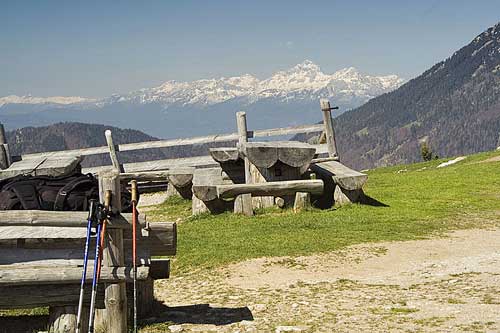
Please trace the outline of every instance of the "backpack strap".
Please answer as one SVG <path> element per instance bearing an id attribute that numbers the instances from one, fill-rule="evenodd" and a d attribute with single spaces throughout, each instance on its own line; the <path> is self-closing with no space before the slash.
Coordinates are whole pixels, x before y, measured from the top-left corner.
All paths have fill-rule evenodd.
<path id="1" fill-rule="evenodd" d="M 22 205 L 24 210 L 38 210 L 41 208 L 38 196 L 34 182 L 20 182 L 16 183 L 10 184 L 9 189 L 15 193 Z"/>
<path id="2" fill-rule="evenodd" d="M 85 175 L 80 177 L 79 177 L 69 182 L 65 185 L 59 190 L 54 203 L 54 209 L 55 211 L 59 211 L 64 209 L 64 205 L 69 194 L 76 188 L 84 184 L 88 183 L 92 183 L 94 181 L 88 176 L 90 175 Z"/>

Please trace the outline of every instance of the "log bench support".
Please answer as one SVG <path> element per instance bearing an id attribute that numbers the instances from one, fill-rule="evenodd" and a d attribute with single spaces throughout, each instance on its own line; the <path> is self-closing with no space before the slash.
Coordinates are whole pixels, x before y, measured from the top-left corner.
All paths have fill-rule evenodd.
<path id="1" fill-rule="evenodd" d="M 311 166 L 311 170 L 316 173 L 317 177 L 323 180 L 325 185 L 325 195 L 320 197 L 317 202 L 320 208 L 328 208 L 334 205 L 344 205 L 352 203 L 360 202 L 364 196 L 362 187 L 366 182 L 368 177 L 367 175 L 351 169 L 336 161 L 330 161 L 328 162 L 318 163 Z"/>
<path id="2" fill-rule="evenodd" d="M 167 178 L 168 180 L 167 194 L 167 198 L 173 196 L 179 196 L 185 199 L 192 199 L 192 189 L 194 170 L 196 170 L 192 167 L 187 167 L 185 168 L 176 168 L 169 170 Z"/>

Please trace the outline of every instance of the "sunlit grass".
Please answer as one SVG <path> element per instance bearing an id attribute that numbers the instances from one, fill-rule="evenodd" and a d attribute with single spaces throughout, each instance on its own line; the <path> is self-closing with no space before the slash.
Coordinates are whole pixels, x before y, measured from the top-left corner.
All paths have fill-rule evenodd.
<path id="1" fill-rule="evenodd" d="M 195 218 L 189 218 L 190 202 L 182 199 L 171 199 L 154 211 L 152 217 L 148 211 L 150 221 L 161 215 L 154 212 L 168 212 L 173 219 L 178 218 L 183 221 L 178 226 L 178 253 L 172 266 L 175 272 L 199 268 L 215 267 L 232 262 L 264 256 L 294 256 L 336 250 L 356 243 L 415 239 L 427 237 L 434 233 L 458 228 L 477 227 L 497 223 L 500 210 L 500 163 L 476 163 L 487 158 L 500 154 L 495 152 L 474 155 L 459 163 L 443 168 L 435 168 L 443 160 L 377 169 L 368 172 L 369 179 L 365 189 L 366 194 L 388 207 L 361 205 L 357 204 L 328 210 L 314 210 L 295 214 L 289 210 L 271 212 L 250 217 L 241 216 L 228 213 L 213 216 L 205 215 Z"/>

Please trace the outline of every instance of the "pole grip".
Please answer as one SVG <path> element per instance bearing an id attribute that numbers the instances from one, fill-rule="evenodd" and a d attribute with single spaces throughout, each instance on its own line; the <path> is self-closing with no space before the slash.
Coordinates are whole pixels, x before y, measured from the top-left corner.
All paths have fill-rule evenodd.
<path id="1" fill-rule="evenodd" d="M 131 183 L 131 200 L 133 203 L 137 203 L 138 195 L 137 182 L 136 180 L 132 180 Z"/>
<path id="2" fill-rule="evenodd" d="M 110 190 L 106 190 L 105 193 L 104 203 L 104 207 L 107 209 L 109 209 L 111 203 L 112 191 Z"/>

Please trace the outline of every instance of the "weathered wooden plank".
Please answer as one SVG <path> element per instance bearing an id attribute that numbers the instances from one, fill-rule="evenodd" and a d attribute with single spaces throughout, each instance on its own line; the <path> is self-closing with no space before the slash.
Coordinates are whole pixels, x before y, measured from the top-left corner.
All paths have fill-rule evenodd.
<path id="1" fill-rule="evenodd" d="M 12 286 L 0 287 L 0 309 L 22 309 L 49 306 L 74 306 L 78 304 L 79 297 L 80 283 L 76 284 L 68 284 L 46 285 L 42 288 L 36 285 L 18 286 Z M 102 308 L 104 305 L 103 301 L 104 297 L 104 290 L 98 288 L 97 307 Z M 90 293 L 85 293 L 84 304 L 90 304 Z"/>
<path id="2" fill-rule="evenodd" d="M 180 167 L 178 168 L 173 168 L 169 170 L 168 179 L 169 183 L 175 186 L 176 187 L 184 187 L 192 184 L 195 168 L 193 167 Z"/>
<path id="3" fill-rule="evenodd" d="M 253 164 L 258 167 L 265 168 L 271 168 L 276 162 L 280 161 L 290 166 L 299 168 L 309 164 L 316 153 L 315 147 L 306 143 L 294 141 L 274 141 L 272 142 L 247 142 L 242 145 L 242 152 L 249 160 Z"/>
<path id="4" fill-rule="evenodd" d="M 215 186 L 218 198 L 233 198 L 241 194 L 251 194 L 254 196 L 279 196 L 295 194 L 297 192 L 307 192 L 313 194 L 323 194 L 323 181 L 319 180 L 296 180 L 294 181 L 286 181 L 274 182 L 247 184 L 219 185 Z"/>
<path id="5" fill-rule="evenodd" d="M 48 158 L 44 157 L 21 160 L 22 161 L 14 162 L 9 168 L 0 171 L 0 179 L 8 178 L 23 174 L 27 174 L 35 176 L 60 176 L 69 174 L 78 168 L 82 158 L 78 156 L 69 156 L 71 157 L 59 158 Z"/>
<path id="6" fill-rule="evenodd" d="M 127 331 L 127 303 L 126 286 L 124 282 L 120 282 L 106 285 L 105 298 L 105 316 L 98 316 L 106 322 L 100 325 L 106 325 L 106 331 L 110 333 L 121 333 Z M 113 267 L 124 266 L 125 259 L 123 243 L 123 230 L 119 229 L 109 229 L 106 236 L 105 245 L 103 249 L 103 256 L 102 267 Z M 117 170 L 113 172 L 99 174 L 99 191 L 100 201 L 106 205 L 105 201 L 108 191 L 112 192 L 111 201 L 111 209 L 114 214 L 119 213 L 121 209 L 121 191 L 119 173 Z M 96 321 L 97 326 L 100 321 Z"/>
<path id="7" fill-rule="evenodd" d="M 323 115 L 323 120 L 326 139 L 328 147 L 329 157 L 338 157 L 338 152 L 336 144 L 334 128 L 333 127 L 333 122 L 331 114 L 332 109 L 328 100 L 326 99 L 321 99 L 320 104 Z"/>
<path id="8" fill-rule="evenodd" d="M 220 147 L 218 148 L 210 148 L 209 151 L 211 157 L 216 161 L 220 163 L 234 162 L 238 160 L 240 158 L 238 149 L 235 147 Z"/>
<path id="9" fill-rule="evenodd" d="M 118 145 L 118 151 L 128 151 L 155 148 L 162 148 L 187 145 L 204 144 L 208 143 L 238 141 L 238 133 L 230 133 L 228 134 L 210 135 L 206 136 L 153 141 L 136 143 L 122 144 Z M 251 138 L 262 137 L 290 135 L 294 134 L 318 132 L 323 130 L 323 124 L 316 124 L 312 125 L 305 125 L 280 128 L 249 131 L 247 137 Z M 102 146 L 100 147 L 94 147 L 61 151 L 26 154 L 22 155 L 22 159 L 44 157 L 84 156 L 108 153 L 108 146 Z"/>
<path id="10" fill-rule="evenodd" d="M 0 227 L 5 226 L 19 226 L 60 227 L 85 228 L 87 225 L 88 212 L 54 211 L 26 210 L 13 211 L 0 211 Z M 127 229 L 131 228 L 132 218 L 132 214 L 126 213 L 112 216 L 107 227 L 111 229 Z M 143 227 L 146 225 L 145 216 L 141 216 L 138 223 Z M 42 238 L 51 238 L 48 234 Z M 4 235 L 0 235 L 0 239 L 2 239 Z"/>
<path id="11" fill-rule="evenodd" d="M 125 151 L 129 151 L 154 148 L 164 148 L 178 146 L 202 144 L 219 142 L 236 141 L 238 137 L 236 133 L 231 133 L 229 134 L 211 135 L 198 137 L 151 141 L 146 142 L 122 144 L 118 145 L 118 150 L 122 152 Z M 101 146 L 99 147 L 94 147 L 70 150 L 49 152 L 28 154 L 22 155 L 22 159 L 29 158 L 46 157 L 50 156 L 57 157 L 78 155 L 79 156 L 84 156 L 108 153 L 109 150 L 107 146 Z"/>
<path id="12" fill-rule="evenodd" d="M 86 235 L 86 229 L 84 228 L 16 226 L 10 226 L 8 227 L 0 227 L 0 254 L 4 254 L 5 250 L 2 248 L 13 247 L 17 247 L 25 249 L 78 249 L 79 254 L 83 246 Z M 177 233 L 176 224 L 173 222 L 156 222 L 149 224 L 148 230 L 142 230 L 143 235 L 138 240 L 138 247 L 150 251 L 153 256 L 176 255 Z M 131 234 L 125 231 L 124 235 L 125 249 L 128 250 L 131 240 Z M 22 239 L 22 244 L 15 243 Z M 2 258 L 0 258 L 0 265 L 2 262 Z M 67 256 L 61 256 L 62 259 Z M 45 251 L 38 251 L 42 253 Z"/>
<path id="13" fill-rule="evenodd" d="M 348 190 L 356 190 L 361 189 L 366 182 L 368 177 L 367 175 L 351 169 L 339 162 L 335 161 L 331 161 L 327 162 L 324 162 L 311 165 L 311 170 L 319 175 L 324 175 L 332 177 L 335 183 L 342 188 Z"/>
<path id="14" fill-rule="evenodd" d="M 75 283 L 76 284 L 80 282 L 82 275 L 82 267 L 56 266 L 57 270 L 52 266 L 45 267 L 41 266 L 0 266 L 0 286 L 27 285 L 47 285 Z M 100 282 L 107 282 L 112 283 L 122 281 L 132 281 L 132 267 L 102 267 L 101 273 Z M 138 280 L 145 280 L 149 275 L 149 267 L 145 266 L 138 266 Z M 87 270 L 86 283 L 92 283 L 93 263 L 89 263 Z"/>
<path id="15" fill-rule="evenodd" d="M 53 242 L 42 244 L 45 245 L 35 248 L 0 248 L 0 265 L 23 266 L 51 266 L 55 267 L 72 266 L 83 266 L 84 246 L 78 239 L 73 242 L 64 244 L 71 247 L 59 248 L 53 248 L 49 245 Z M 148 248 L 142 247 L 137 251 L 138 264 L 148 266 L 151 264 L 151 254 Z M 125 249 L 125 266 L 132 264 L 132 252 L 130 248 Z M 92 239 L 92 243 L 89 247 L 91 251 L 95 250 L 95 239 Z M 94 252 L 89 252 L 89 260 L 94 260 Z"/>
<path id="16" fill-rule="evenodd" d="M 241 154 L 241 150 L 248 141 L 249 134 L 247 129 L 246 112 L 238 112 L 236 115 L 237 120 L 238 138 L 238 156 L 242 155 Z M 250 195 L 245 194 L 235 199 L 235 213 L 241 213 L 248 216 L 252 216 L 253 212 L 252 199 Z M 250 169 L 250 163 L 248 157 L 243 157 L 244 163 L 244 167 L 245 183 L 249 185 L 252 181 Z"/>
<path id="17" fill-rule="evenodd" d="M 226 207 L 226 205 L 215 197 L 213 197 L 214 192 L 211 192 L 209 187 L 213 184 L 231 184 L 232 182 L 229 177 L 223 177 L 224 173 L 220 167 L 218 168 L 196 169 L 193 178 L 193 191 L 192 212 L 194 216 L 201 213 L 211 211 L 209 212 L 217 213 L 222 212 Z"/>
<path id="18" fill-rule="evenodd" d="M 295 196 L 294 204 L 293 209 L 296 213 L 309 208 L 311 205 L 311 194 L 307 192 L 297 192 Z"/>
<path id="19" fill-rule="evenodd" d="M 109 129 L 105 131 L 105 136 L 107 144 L 109 151 L 110 158 L 112 162 L 113 168 L 117 170 L 119 172 L 121 172 L 121 166 L 115 147 L 112 136 L 112 132 Z"/>
<path id="20" fill-rule="evenodd" d="M 320 132 L 324 130 L 324 124 L 314 124 L 312 125 L 304 125 L 281 128 L 267 129 L 251 131 L 248 136 L 249 138 L 266 137 L 276 136 L 293 135 L 291 134 L 309 133 Z"/>
<path id="21" fill-rule="evenodd" d="M 145 248 L 149 250 L 152 256 L 160 256 L 175 255 L 177 247 L 177 230 L 176 223 L 172 222 L 155 222 L 149 224 L 147 237 L 142 237 L 138 242 L 138 248 Z M 132 240 L 125 235 L 125 247 L 128 248 L 129 242 Z"/>
<path id="22" fill-rule="evenodd" d="M 198 168 L 207 167 L 214 167 L 218 166 L 218 163 L 214 161 L 211 156 L 205 155 L 207 156 L 200 156 L 185 158 L 169 159 L 132 163 L 125 163 L 123 166 L 125 172 L 127 173 L 147 171 L 168 170 L 173 168 L 182 167 L 194 167 Z M 95 174 L 104 171 L 109 170 L 113 167 L 109 166 L 101 166 L 99 167 L 85 168 L 81 171 L 84 173 L 91 173 Z"/>
<path id="23" fill-rule="evenodd" d="M 123 182 L 128 182 L 131 180 L 136 180 L 140 182 L 143 181 L 166 181 L 169 174 L 169 170 L 165 170 L 161 171 L 148 171 L 136 172 L 120 173 L 120 180 Z"/>
<path id="24" fill-rule="evenodd" d="M 232 182 L 228 177 L 224 177 L 224 173 L 220 167 L 216 168 L 196 169 L 194 173 L 192 190 L 195 197 L 205 202 L 211 201 L 217 199 L 217 192 L 213 185 L 232 184 Z"/>

